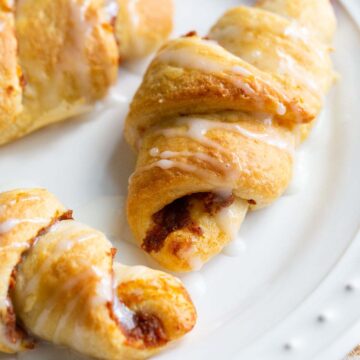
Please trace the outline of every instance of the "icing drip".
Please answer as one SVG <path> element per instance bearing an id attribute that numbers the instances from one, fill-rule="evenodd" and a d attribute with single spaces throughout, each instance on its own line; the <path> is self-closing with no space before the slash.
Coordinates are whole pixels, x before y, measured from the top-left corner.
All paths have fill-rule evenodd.
<path id="1" fill-rule="evenodd" d="M 244 210 L 243 208 L 239 208 L 237 203 L 233 203 L 233 204 L 227 207 L 222 208 L 219 212 L 216 213 L 215 218 L 217 223 L 219 227 L 227 236 L 230 240 L 234 240 L 236 237 L 247 211 L 247 205 Z"/>
<path id="2" fill-rule="evenodd" d="M 47 224 L 51 221 L 50 219 L 40 218 L 21 219 L 17 219 L 13 218 L 15 219 L 10 219 L 4 222 L 0 223 L 0 235 L 5 234 L 9 232 L 14 229 L 17 225 L 26 223 L 37 224 Z"/>
<path id="3" fill-rule="evenodd" d="M 225 246 L 222 252 L 225 255 L 229 257 L 236 257 L 242 254 L 246 251 L 247 247 L 245 241 L 240 238 L 235 238 L 237 239 L 232 240 L 229 244 Z"/>

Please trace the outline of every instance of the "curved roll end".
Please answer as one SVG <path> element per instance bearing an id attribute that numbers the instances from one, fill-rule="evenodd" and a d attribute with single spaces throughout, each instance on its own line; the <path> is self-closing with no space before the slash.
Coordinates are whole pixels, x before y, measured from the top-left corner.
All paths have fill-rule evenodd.
<path id="1" fill-rule="evenodd" d="M 65 345 L 90 356 L 111 360 L 122 358 L 131 359 L 143 359 L 163 349 L 168 343 L 181 337 L 192 329 L 196 320 L 196 311 L 186 291 L 180 281 L 169 275 L 143 267 L 126 267 L 114 262 L 115 250 L 103 234 L 72 219 L 71 213 L 64 208 L 53 195 L 42 189 L 18 190 L 0 194 L 0 352 L 16 353 L 32 348 L 34 344 L 25 331 L 56 344 Z M 21 323 L 22 329 L 17 327 L 16 323 Z"/>
<path id="2" fill-rule="evenodd" d="M 121 302 L 134 312 L 137 323 L 136 327 L 128 331 L 128 341 L 136 347 L 143 348 L 147 347 L 152 348 L 157 351 L 170 342 L 182 337 L 194 327 L 197 317 L 195 308 L 186 290 L 182 284 L 177 278 L 159 271 L 151 270 L 142 266 L 132 267 L 128 267 L 116 264 L 114 268 L 116 287 L 116 293 Z"/>
<path id="3" fill-rule="evenodd" d="M 126 60 L 139 58 L 147 55 L 158 48 L 161 44 L 169 35 L 172 30 L 173 10 L 173 4 L 172 0 L 118 0 L 120 6 L 120 10 L 116 22 L 115 29 L 119 47 L 120 55 L 120 59 Z"/>

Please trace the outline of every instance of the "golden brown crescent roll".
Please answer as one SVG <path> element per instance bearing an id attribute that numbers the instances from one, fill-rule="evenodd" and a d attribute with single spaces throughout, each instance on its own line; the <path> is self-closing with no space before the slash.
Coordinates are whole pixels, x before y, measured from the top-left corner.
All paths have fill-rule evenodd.
<path id="1" fill-rule="evenodd" d="M 193 328 L 196 320 L 196 313 L 193 305 L 181 282 L 175 277 L 141 266 L 128 267 L 114 261 L 115 250 L 103 234 L 73 220 L 71 211 L 66 210 L 53 195 L 45 190 L 35 189 L 31 190 L 17 190 L 0 194 L 0 352 L 16 353 L 35 346 L 30 334 L 57 344 L 67 346 L 81 353 L 101 359 L 143 359 L 159 351 L 172 341 L 181 337 Z"/>
<path id="2" fill-rule="evenodd" d="M 128 6 L 121 0 L 25 0 L 16 2 L 12 5 L 6 0 L 0 0 L 0 145 L 18 138 L 46 125 L 89 111 L 94 104 L 105 96 L 109 88 L 116 81 L 120 51 L 121 58 L 128 58 L 142 56 L 155 49 L 167 36 L 171 28 L 172 15 L 171 0 L 151 0 L 148 8 L 144 5 L 149 1 L 128 1 Z M 163 10 L 155 12 L 155 8 L 161 5 Z"/>
<path id="3" fill-rule="evenodd" d="M 292 178 L 293 155 L 296 145 L 306 138 L 323 104 L 323 97 L 334 80 L 329 43 L 334 31 L 335 19 L 329 0 L 314 2 L 307 0 L 263 0 L 254 7 L 237 7 L 224 14 L 214 26 L 205 40 L 193 33 L 169 42 L 162 47 L 148 69 L 131 105 L 125 128 L 125 134 L 128 141 L 138 152 L 137 168 L 130 180 L 128 202 L 128 219 L 135 237 L 142 247 L 162 265 L 174 271 L 189 271 L 197 269 L 219 252 L 236 234 L 248 210 L 264 207 L 282 195 Z"/>

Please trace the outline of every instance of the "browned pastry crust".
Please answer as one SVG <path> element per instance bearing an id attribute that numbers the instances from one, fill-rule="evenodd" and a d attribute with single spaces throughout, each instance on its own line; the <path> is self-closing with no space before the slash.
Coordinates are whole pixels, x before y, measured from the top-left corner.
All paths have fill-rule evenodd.
<path id="1" fill-rule="evenodd" d="M 193 328 L 197 317 L 194 306 L 180 281 L 172 276 L 140 266 L 128 267 L 114 261 L 115 250 L 103 234 L 73 220 L 70 212 L 63 207 L 54 196 L 45 190 L 33 189 L 0 193 L 0 352 L 14 353 L 32 348 L 35 342 L 27 336 L 27 332 L 56 344 L 68 346 L 84 354 L 103 359 L 144 359 L 166 347 L 170 342 L 183 336 Z"/>
<path id="2" fill-rule="evenodd" d="M 212 28 L 207 39 L 199 38 L 195 33 L 170 41 L 162 47 L 148 69 L 141 85 L 133 100 L 126 123 L 125 134 L 128 141 L 138 153 L 137 169 L 130 179 L 128 203 L 128 219 L 136 239 L 160 264 L 173 271 L 190 271 L 198 268 L 223 249 L 239 227 L 248 210 L 267 206 L 284 193 L 292 177 L 293 155 L 296 145 L 307 137 L 322 107 L 324 96 L 335 78 L 330 57 L 330 43 L 335 27 L 335 19 L 329 0 L 322 0 L 315 3 L 308 0 L 263 0 L 254 7 L 241 6 L 226 12 Z M 216 201 L 228 205 L 212 212 L 207 211 L 206 202 L 209 192 Z M 317 28 L 315 18 L 319 19 Z"/>
<path id="3" fill-rule="evenodd" d="M 169 34 L 172 24 L 172 15 L 171 0 L 152 0 L 146 8 L 147 1 L 137 1 L 131 13 L 127 12 L 124 0 L 26 0 L 16 2 L 14 8 L 5 0 L 0 0 L 0 145 L 21 137 L 42 127 L 89 111 L 96 102 L 105 96 L 109 88 L 115 81 L 117 77 L 119 58 L 130 58 L 143 56 L 155 49 Z M 163 10 L 156 12 L 157 16 L 153 16 L 154 10 L 159 5 L 163 5 Z"/>

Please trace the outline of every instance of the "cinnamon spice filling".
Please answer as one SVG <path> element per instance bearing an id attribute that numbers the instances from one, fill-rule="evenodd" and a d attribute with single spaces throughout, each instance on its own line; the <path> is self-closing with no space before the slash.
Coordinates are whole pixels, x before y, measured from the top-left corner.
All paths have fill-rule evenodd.
<path id="1" fill-rule="evenodd" d="M 6 317 L 4 322 L 6 331 L 5 335 L 10 342 L 10 343 L 15 344 L 22 339 L 25 339 L 27 334 L 26 333 L 16 322 L 16 315 L 15 313 L 12 304 L 7 307 Z M 33 349 L 35 345 L 34 341 L 28 340 L 27 339 L 25 346 L 29 349 Z"/>
<path id="2" fill-rule="evenodd" d="M 115 321 L 122 331 L 127 338 L 129 342 L 136 342 L 140 341 L 142 343 L 147 347 L 156 347 L 164 345 L 169 341 L 166 334 L 161 320 L 157 316 L 152 314 L 147 314 L 139 311 L 134 313 L 125 303 L 121 303 L 127 310 L 131 315 L 132 321 L 134 325 L 130 327 L 126 325 L 121 321 L 115 313 L 114 308 L 113 302 L 108 302 L 107 305 L 111 318 Z M 121 302 L 121 299 L 118 300 Z"/>
<path id="3" fill-rule="evenodd" d="M 153 347 L 160 346 L 166 344 L 168 340 L 161 320 L 157 316 L 149 314 L 141 313 L 139 312 L 134 315 L 134 321 L 136 325 L 135 327 L 127 331 L 130 339 L 137 340 L 141 340 L 148 347 Z"/>
<path id="4" fill-rule="evenodd" d="M 234 201 L 234 195 L 225 198 L 211 192 L 206 192 L 204 193 L 197 193 L 185 196 L 174 201 L 163 208 L 152 216 L 153 224 L 151 228 L 147 232 L 142 244 L 142 248 L 148 253 L 155 252 L 159 252 L 162 248 L 168 235 L 178 230 L 185 229 L 185 228 L 196 235 L 200 236 L 204 233 L 201 228 L 191 217 L 190 211 L 192 201 L 197 200 L 201 202 L 205 212 L 214 215 L 220 211 L 223 208 L 230 206 Z"/>

